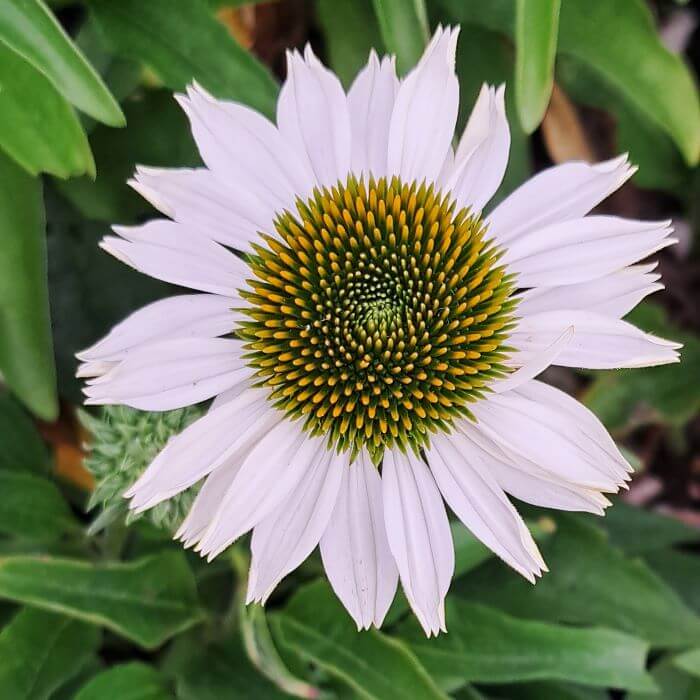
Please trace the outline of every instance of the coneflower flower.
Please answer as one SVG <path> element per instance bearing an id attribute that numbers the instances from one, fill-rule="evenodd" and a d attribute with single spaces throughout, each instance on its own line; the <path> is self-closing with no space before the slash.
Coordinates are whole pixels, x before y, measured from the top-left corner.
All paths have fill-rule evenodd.
<path id="1" fill-rule="evenodd" d="M 381 624 L 400 580 L 412 608 L 428 635 L 445 629 L 444 600 L 453 574 L 454 550 L 445 504 L 488 547 L 531 582 L 546 568 L 535 543 L 507 495 L 544 507 L 600 513 L 629 477 L 630 467 L 596 417 L 567 394 L 533 379 L 549 365 L 599 369 L 655 365 L 678 361 L 677 344 L 644 333 L 622 319 L 640 300 L 661 287 L 653 265 L 634 264 L 673 242 L 669 221 L 649 222 L 587 214 L 634 173 L 625 156 L 595 165 L 575 161 L 539 172 L 485 216 L 482 212 L 502 181 L 511 144 L 502 88 L 484 86 L 455 151 L 452 146 L 460 94 L 454 63 L 458 29 L 438 29 L 417 66 L 400 81 L 392 58 L 372 55 L 347 93 L 310 50 L 288 53 L 288 76 L 279 96 L 276 125 L 243 105 L 215 99 L 196 84 L 177 98 L 187 114 L 205 167 L 197 169 L 138 169 L 132 185 L 168 217 L 134 227 L 115 227 L 101 247 L 142 273 L 201 292 L 158 301 L 134 313 L 80 356 L 89 404 L 120 404 L 151 411 L 170 410 L 213 399 L 209 412 L 170 441 L 126 494 L 133 510 L 146 510 L 203 480 L 202 486 L 177 536 L 210 560 L 252 529 L 248 601 L 265 601 L 278 583 L 319 546 L 330 584 L 360 628 Z"/>

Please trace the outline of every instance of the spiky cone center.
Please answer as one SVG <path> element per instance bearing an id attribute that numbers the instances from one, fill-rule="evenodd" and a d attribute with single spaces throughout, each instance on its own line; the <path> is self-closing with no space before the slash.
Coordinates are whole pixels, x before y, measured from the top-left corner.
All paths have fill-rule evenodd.
<path id="1" fill-rule="evenodd" d="M 296 212 L 285 211 L 275 219 L 276 234 L 264 233 L 247 260 L 254 275 L 240 295 L 248 302 L 238 333 L 245 341 L 247 363 L 256 370 L 256 382 L 269 388 L 272 401 L 292 417 L 304 419 L 304 428 L 314 435 L 328 435 L 330 447 L 355 453 L 365 445 L 377 464 L 387 446 L 420 451 L 434 431 L 449 431 L 455 417 L 472 417 L 468 406 L 483 396 L 490 383 L 507 372 L 504 362 L 510 349 L 504 345 L 514 321 L 513 280 L 498 262 L 502 252 L 488 239 L 485 224 L 466 208 L 458 210 L 453 198 L 424 183 L 404 183 L 398 178 L 365 179 L 352 176 L 330 189 L 316 189 L 308 201 L 296 200 Z"/>

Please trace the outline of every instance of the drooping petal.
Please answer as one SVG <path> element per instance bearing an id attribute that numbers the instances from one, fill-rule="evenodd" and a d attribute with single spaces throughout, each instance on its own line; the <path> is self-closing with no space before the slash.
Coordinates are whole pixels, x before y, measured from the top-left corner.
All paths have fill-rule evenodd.
<path id="1" fill-rule="evenodd" d="M 520 457 L 535 464 L 542 470 L 552 475 L 559 475 L 568 482 L 593 490 L 608 492 L 616 492 L 628 478 L 629 465 L 594 423 L 581 415 L 573 419 L 569 408 L 565 411 L 551 401 L 543 401 L 523 392 L 523 388 L 532 385 L 532 381 L 512 391 L 491 396 L 472 405 L 479 430 L 512 455 L 514 465 Z"/>
<path id="2" fill-rule="evenodd" d="M 541 287 L 528 290 L 522 294 L 518 306 L 518 315 L 525 316 L 550 311 L 557 311 L 565 309 L 585 310 L 615 318 L 622 318 L 647 296 L 663 288 L 663 284 L 659 283 L 660 274 L 652 272 L 657 264 L 631 266 L 596 279 L 576 284 L 570 284 L 553 287 Z"/>
<path id="3" fill-rule="evenodd" d="M 265 393 L 258 389 L 251 389 L 245 391 L 235 399 L 208 413 L 190 425 L 181 433 L 172 439 L 153 461 L 144 473 L 124 495 L 131 500 L 130 507 L 139 511 L 147 509 L 187 488 L 225 463 L 247 454 L 253 445 L 277 423 L 283 418 L 283 414 L 271 408 Z"/>
<path id="4" fill-rule="evenodd" d="M 299 483 L 306 478 L 315 463 L 327 450 L 324 439 L 310 437 L 299 424 L 289 420 L 282 420 L 264 435 L 249 452 L 219 506 L 210 526 L 203 535 L 196 549 L 211 560 L 238 538 L 243 535 L 277 509 Z"/>
<path id="5" fill-rule="evenodd" d="M 253 372 L 242 359 L 241 341 L 233 339 L 213 338 L 176 338 L 146 345 L 133 350 L 115 367 L 107 373 L 89 381 L 84 391 L 87 397 L 86 404 L 124 404 L 138 409 L 158 411 L 180 408 L 206 400 L 248 379 Z"/>
<path id="6" fill-rule="evenodd" d="M 350 170 L 351 160 L 351 131 L 348 101 L 342 86 L 336 76 L 322 65 L 308 44 L 303 57 L 296 51 L 287 53 L 287 78 L 281 90 L 277 106 L 277 122 L 282 137 L 291 144 L 296 156 L 313 173 L 316 184 L 332 186 L 340 179 L 345 179 Z"/>
<path id="7" fill-rule="evenodd" d="M 248 268 L 242 260 L 215 242 L 194 234 L 179 224 L 165 220 L 153 220 L 141 226 L 129 227 L 114 226 L 113 230 L 121 237 L 107 236 L 101 241 L 100 246 L 118 259 L 143 273 L 167 282 L 215 294 L 236 298 L 245 278 Z"/>
<path id="8" fill-rule="evenodd" d="M 458 432 L 449 435 L 441 434 L 431 437 L 431 447 L 426 452 L 427 459 L 441 493 L 450 507 L 464 524 L 473 534 L 507 563 L 532 582 L 546 568 L 536 545 L 523 521 L 491 474 L 480 453 Z"/>
<path id="9" fill-rule="evenodd" d="M 537 174 L 522 185 L 498 205 L 486 220 L 489 232 L 501 245 L 515 240 L 522 234 L 559 222 L 582 217 L 618 188 L 635 173 L 636 168 L 630 166 L 625 156 L 593 165 L 582 162 L 572 162 L 552 167 Z"/>
<path id="10" fill-rule="evenodd" d="M 84 361 L 97 360 L 109 361 L 122 359 L 125 354 L 134 349 L 152 342 L 174 338 L 211 338 L 231 333 L 235 319 L 232 309 L 237 303 L 230 298 L 216 295 L 204 294 L 190 294 L 170 297 L 149 304 L 134 312 L 118 324 L 102 339 L 92 346 L 76 354 L 78 358 Z"/>
<path id="11" fill-rule="evenodd" d="M 447 189 L 451 190 L 460 207 L 469 206 L 473 212 L 480 212 L 495 193 L 501 183 L 507 166 L 510 144 L 510 133 L 505 111 L 504 92 L 506 87 L 502 85 L 498 89 L 484 84 L 468 122 L 458 147 L 452 174 L 448 181 Z"/>
<path id="12" fill-rule="evenodd" d="M 252 558 L 248 586 L 247 602 L 258 601 L 264 603 L 282 578 L 299 566 L 311 553 L 318 544 L 330 518 L 337 500 L 342 478 L 349 466 L 348 453 L 336 454 L 329 451 L 320 451 L 310 469 L 275 510 L 254 527 L 251 545 Z"/>
<path id="13" fill-rule="evenodd" d="M 446 511 L 434 479 L 426 464 L 412 453 L 404 454 L 396 450 L 386 450 L 384 457 L 382 477 L 385 527 L 390 548 L 396 562 L 403 589 L 412 608 L 428 636 L 438 634 L 440 630 L 445 631 L 444 600 L 454 572 L 454 548 Z"/>
<path id="14" fill-rule="evenodd" d="M 313 179 L 306 163 L 297 157 L 284 134 L 277 129 L 274 124 L 253 109 L 237 103 L 215 99 L 198 86 L 188 87 L 187 96 L 181 95 L 176 97 L 190 119 L 193 134 L 202 158 L 208 167 L 223 182 L 241 188 L 257 197 L 274 210 L 290 208 L 298 195 L 307 195 L 312 189 Z"/>
<path id="15" fill-rule="evenodd" d="M 508 341 L 518 352 L 511 358 L 514 364 L 525 364 L 555 341 L 567 327 L 574 326 L 574 338 L 557 356 L 551 364 L 571 367 L 593 369 L 608 369 L 642 367 L 679 362 L 677 350 L 681 345 L 643 332 L 628 322 L 588 311 L 568 309 L 557 311 L 549 311 L 522 317 Z"/>
<path id="16" fill-rule="evenodd" d="M 450 147 L 456 123 L 459 101 L 459 85 L 454 69 L 456 44 L 459 30 L 439 27 L 416 67 L 402 81 L 397 94 L 390 123 L 387 166 L 389 175 L 399 175 L 404 182 L 419 181 L 433 182 L 438 178 Z"/>
<path id="17" fill-rule="evenodd" d="M 621 269 L 675 242 L 669 235 L 672 231 L 669 221 L 651 222 L 631 220 L 610 216 L 587 216 L 523 233 L 508 246 L 502 259 L 510 271 L 518 274 L 517 282 L 520 287 L 532 287 L 574 284 L 599 278 Z"/>
<path id="18" fill-rule="evenodd" d="M 351 165 L 354 173 L 372 174 L 376 179 L 387 175 L 387 146 L 390 121 L 399 84 L 395 67 L 395 58 L 385 57 L 380 61 L 372 49 L 367 65 L 357 76 L 347 95 L 352 133 L 352 148 Z"/>
<path id="19" fill-rule="evenodd" d="M 398 571 L 389 547 L 384 522 L 381 479 L 378 471 L 372 464 L 367 454 L 363 451 L 354 462 L 343 470 L 342 481 L 336 504 L 329 522 L 320 542 L 320 549 L 325 570 L 333 589 L 360 629 L 368 629 L 372 624 L 380 627 L 394 597 L 398 581 Z"/>
<path id="20" fill-rule="evenodd" d="M 241 187 L 230 186 L 206 168 L 192 169 L 169 169 L 138 166 L 133 179 L 129 180 L 129 184 L 154 206 L 166 215 L 183 225 L 191 227 L 192 231 L 226 245 L 245 251 L 250 250 L 250 243 L 256 240 L 260 230 L 268 231 L 272 229 L 274 210 L 257 196 Z"/>

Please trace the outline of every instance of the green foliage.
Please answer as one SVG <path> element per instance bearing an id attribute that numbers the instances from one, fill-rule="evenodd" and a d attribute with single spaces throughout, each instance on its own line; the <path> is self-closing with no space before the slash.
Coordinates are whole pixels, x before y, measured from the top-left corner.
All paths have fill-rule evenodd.
<path id="1" fill-rule="evenodd" d="M 429 39 L 429 30 L 425 0 L 372 0 L 376 15 L 387 52 L 396 55 L 397 63 L 397 69 L 400 75 L 407 73 L 418 61 Z"/>
<path id="2" fill-rule="evenodd" d="M 167 700 L 172 697 L 165 678 L 151 666 L 137 662 L 133 662 L 115 666 L 110 669 L 96 675 L 85 684 L 75 696 L 75 700 L 103 700 L 108 697 L 119 698 L 119 700 Z"/>

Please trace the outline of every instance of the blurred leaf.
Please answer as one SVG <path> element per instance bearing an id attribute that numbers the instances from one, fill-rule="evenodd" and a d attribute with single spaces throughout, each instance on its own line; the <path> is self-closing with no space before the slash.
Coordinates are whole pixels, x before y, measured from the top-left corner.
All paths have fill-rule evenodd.
<path id="1" fill-rule="evenodd" d="M 691 74 L 680 57 L 671 53 L 660 40 L 649 9 L 643 0 L 568 0 L 561 5 L 558 52 L 574 57 L 594 69 L 630 103 L 673 138 L 688 164 L 695 165 L 700 157 L 700 98 Z M 515 0 L 493 0 L 488 3 L 465 3 L 458 0 L 438 0 L 438 4 L 452 21 L 471 22 L 512 35 L 514 31 Z"/>
<path id="2" fill-rule="evenodd" d="M 68 532 L 80 530 L 80 526 L 72 515 L 67 503 L 56 485 L 50 480 L 27 473 L 0 470 L 0 532 L 22 538 L 43 541 L 52 541 L 60 538 Z"/>
<path id="3" fill-rule="evenodd" d="M 96 72 L 76 47 L 48 9 L 40 0 L 5 0 L 0 7 L 0 40 L 16 51 L 46 76 L 67 100 L 86 113 L 102 122 L 115 126 L 123 126 L 125 121 L 118 104 Z"/>
<path id="4" fill-rule="evenodd" d="M 0 153 L 0 280 L 0 369 L 8 385 L 34 413 L 47 420 L 54 419 L 57 413 L 56 383 L 51 334 L 46 262 L 45 223 L 41 184 L 39 180 L 28 175 L 4 155 Z M 2 48 L 0 43 L 0 73 L 3 69 Z M 0 86 L 0 116 L 2 113 L 2 90 Z"/>
<path id="5" fill-rule="evenodd" d="M 3 447 L 0 451 L 0 469 L 5 470 L 29 471 L 36 473 L 45 473 L 49 466 L 49 456 L 35 425 L 10 394 L 6 392 L 0 392 L 0 443 Z"/>
<path id="6" fill-rule="evenodd" d="M 610 696 L 606 690 L 586 687 L 569 683 L 541 681 L 515 684 L 499 688 L 499 697 L 506 698 L 510 700 L 609 700 Z"/>
<path id="7" fill-rule="evenodd" d="M 526 133 L 532 133 L 540 123 L 548 105 L 552 89 L 560 8 L 560 0 L 517 0 L 515 37 L 516 51 L 515 86 L 517 107 L 520 123 Z"/>
<path id="8" fill-rule="evenodd" d="M 417 64 L 428 41 L 430 33 L 426 11 L 425 0 L 373 0 L 374 9 L 379 25 L 382 37 L 388 53 L 396 55 L 398 74 L 405 74 Z"/>
<path id="9" fill-rule="evenodd" d="M 374 15 L 371 0 L 317 0 L 317 15 L 325 38 L 330 67 L 334 70 L 346 88 L 350 86 L 356 75 L 366 63 L 371 49 L 375 48 L 380 54 L 383 44 L 378 24 Z"/>
<path id="10" fill-rule="evenodd" d="M 167 687 L 166 681 L 156 669 L 138 661 L 115 666 L 94 676 L 75 696 L 74 700 L 104 700 L 108 698 L 114 698 L 120 700 L 167 700 L 174 697 Z"/>
<path id="11" fill-rule="evenodd" d="M 700 410 L 700 393 L 695 382 L 689 381 L 689 377 L 700 377 L 700 339 L 695 335 L 681 331 L 668 323 L 660 306 L 647 302 L 639 305 L 626 319 L 644 330 L 668 339 L 683 343 L 680 363 L 648 368 L 643 371 L 623 370 L 596 374 L 595 378 L 582 399 L 611 430 L 620 430 L 630 425 L 658 421 L 681 427 Z M 640 403 L 647 410 L 642 414 L 635 410 Z"/>
<path id="12" fill-rule="evenodd" d="M 251 698 L 258 700 L 281 700 L 289 697 L 256 671 L 248 660 L 242 647 L 240 638 L 236 635 L 232 635 L 224 641 L 206 646 L 199 640 L 191 640 L 186 637 L 180 637 L 175 643 L 175 647 L 167 661 L 166 668 L 175 678 L 178 700 L 247 700 Z"/>
<path id="13" fill-rule="evenodd" d="M 675 590 L 678 594 L 696 613 L 700 614 L 700 587 L 698 583 L 700 579 L 700 559 L 699 555 L 673 550 L 662 550 L 645 553 L 644 558 L 655 572 Z"/>
<path id="14" fill-rule="evenodd" d="M 184 114 L 169 92 L 161 90 L 147 90 L 135 99 L 127 101 L 124 106 L 128 121 L 128 128 L 117 132 L 105 127 L 97 127 L 92 133 L 90 139 L 97 165 L 98 174 L 95 180 L 84 177 L 56 183 L 57 188 L 86 218 L 114 223 L 131 223 L 154 211 L 149 203 L 128 186 L 127 181 L 133 174 L 136 165 L 189 167 L 201 163 Z"/>
<path id="15" fill-rule="evenodd" d="M 672 662 L 675 667 L 685 671 L 691 675 L 700 678 L 700 648 L 697 648 L 678 655 L 674 657 Z"/>
<path id="16" fill-rule="evenodd" d="M 117 53 L 140 60 L 151 68 L 168 87 L 174 90 L 181 90 L 195 79 L 217 97 L 240 101 L 269 116 L 274 115 L 278 86 L 271 74 L 260 62 L 234 41 L 222 24 L 216 21 L 204 0 L 173 3 L 168 0 L 122 0 L 116 3 L 111 0 L 90 0 L 89 5 L 105 37 L 113 46 Z"/>
<path id="17" fill-rule="evenodd" d="M 28 608 L 21 610 L 0 633 L 0 685 L 2 696 L 8 700 L 46 700 L 58 687 L 77 674 L 96 648 L 99 640 L 99 631 L 83 623 L 48 612 Z"/>
<path id="18" fill-rule="evenodd" d="M 45 76 L 6 45 L 0 41 L 0 148 L 6 152 L 27 171 L 34 175 L 45 172 L 64 178 L 85 173 L 94 175 L 95 170 L 87 139 L 74 111 Z"/>
<path id="19" fill-rule="evenodd" d="M 660 691 L 656 693 L 633 692 L 627 696 L 628 700 L 651 700 L 655 698 L 659 700 L 698 700 L 700 696 L 700 680 L 687 674 L 673 665 L 673 657 L 662 658 L 653 668 L 651 673 Z"/>
<path id="20" fill-rule="evenodd" d="M 666 548 L 673 545 L 700 541 L 700 530 L 687 525 L 674 518 L 629 505 L 617 498 L 613 506 L 606 511 L 605 517 L 600 519 L 599 526 L 607 531 L 612 545 L 619 547 L 627 554 L 642 554 Z"/>
<path id="21" fill-rule="evenodd" d="M 518 617 L 543 619 L 550 621 L 599 625 L 618 629 L 648 641 L 654 647 L 681 647 L 700 643 L 700 620 L 666 584 L 642 561 L 625 557 L 619 550 L 611 546 L 605 534 L 582 518 L 561 514 L 557 519 L 557 531 L 543 545 L 543 556 L 550 569 L 534 587 L 498 562 L 489 562 L 456 583 L 455 587 L 461 596 L 498 607 Z"/>
<path id="22" fill-rule="evenodd" d="M 429 640 L 414 618 L 410 617 L 399 627 L 398 634 L 405 639 L 433 678 L 449 691 L 467 682 L 504 683 L 522 680 L 556 679 L 572 681 L 594 686 L 646 690 L 654 687 L 644 668 L 648 645 L 643 641 L 615 631 L 601 628 L 579 629 L 544 623 L 518 620 L 493 609 L 449 597 L 447 604 L 446 619 L 449 633 Z"/>
<path id="23" fill-rule="evenodd" d="M 106 563 L 94 564 L 66 559 L 19 556 L 0 558 L 0 596 L 80 619 L 95 625 L 104 626 L 146 648 L 153 648 L 202 619 L 194 580 L 182 552 L 162 552 L 164 553 L 127 563 Z"/>
<path id="24" fill-rule="evenodd" d="M 415 700 L 426 698 L 445 698 L 428 674 L 404 644 L 373 629 L 359 634 L 352 620 L 324 581 L 317 581 L 298 590 L 283 611 L 270 617 L 279 643 L 292 648 L 303 657 L 352 689 L 359 697 L 370 699 L 409 697 Z"/>

